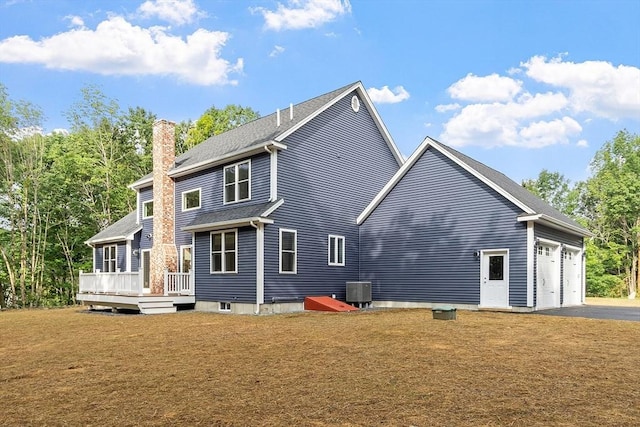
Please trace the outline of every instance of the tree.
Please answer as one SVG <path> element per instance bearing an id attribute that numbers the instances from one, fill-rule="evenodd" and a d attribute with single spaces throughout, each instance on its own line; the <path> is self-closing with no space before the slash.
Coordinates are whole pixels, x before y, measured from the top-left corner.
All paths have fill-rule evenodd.
<path id="1" fill-rule="evenodd" d="M 581 182 L 571 187 L 571 182 L 558 172 L 553 172 L 543 169 L 539 174 L 537 179 L 527 179 L 522 182 L 522 186 L 531 192 L 547 202 L 561 212 L 571 217 L 576 216 L 582 187 Z"/>
<path id="2" fill-rule="evenodd" d="M 622 276 L 627 288 L 627 295 L 632 296 L 636 295 L 640 277 L 640 136 L 621 130 L 612 140 L 606 143 L 596 154 L 591 164 L 593 175 L 587 182 L 587 201 L 585 210 L 591 229 L 596 232 L 597 245 L 601 248 L 611 248 L 614 244 L 621 256 L 620 271 L 607 271 L 607 273 Z"/>
<path id="3" fill-rule="evenodd" d="M 260 117 L 259 113 L 248 107 L 230 104 L 221 110 L 213 106 L 205 111 L 203 114 L 188 131 L 184 149 L 189 149 L 210 137 L 227 131 L 256 119 Z"/>

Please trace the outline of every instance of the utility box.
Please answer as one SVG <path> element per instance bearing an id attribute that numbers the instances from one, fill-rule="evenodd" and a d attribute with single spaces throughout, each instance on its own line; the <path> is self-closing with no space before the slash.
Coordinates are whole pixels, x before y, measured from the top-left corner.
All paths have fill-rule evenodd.
<path id="1" fill-rule="evenodd" d="M 368 303 L 372 301 L 371 282 L 365 281 L 360 281 L 356 282 L 346 282 L 346 302 L 351 303 Z"/>
<path id="2" fill-rule="evenodd" d="M 456 320 L 456 308 L 449 306 L 440 306 L 438 307 L 433 307 L 432 310 L 433 315 L 433 319 L 444 320 Z"/>

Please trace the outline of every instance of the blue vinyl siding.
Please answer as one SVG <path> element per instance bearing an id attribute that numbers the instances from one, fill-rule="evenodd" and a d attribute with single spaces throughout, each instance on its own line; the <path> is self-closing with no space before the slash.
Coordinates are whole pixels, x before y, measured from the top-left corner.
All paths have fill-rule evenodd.
<path id="1" fill-rule="evenodd" d="M 371 200 L 393 175 L 399 167 L 388 146 L 382 137 L 367 109 L 362 107 L 357 114 L 350 108 L 352 94 L 344 97 L 283 141 L 288 148 L 278 153 L 278 196 L 285 201 L 270 217 L 276 223 L 265 226 L 265 304 L 277 299 L 295 299 L 300 300 L 306 296 L 335 294 L 339 299 L 345 299 L 345 281 L 358 280 L 358 230 L 355 222 L 357 217 Z M 297 230 L 297 274 L 279 274 L 279 228 Z M 345 236 L 346 248 L 346 266 L 328 266 L 328 238 L 329 234 Z"/>
<path id="2" fill-rule="evenodd" d="M 211 274 L 210 256 L 211 252 L 210 239 L 210 232 L 196 233 L 195 244 L 196 301 L 216 301 L 252 303 L 256 303 L 256 270 L 255 266 L 256 254 L 256 231 L 251 227 L 238 228 L 237 264 L 238 268 L 237 273 L 225 274 Z"/>
<path id="3" fill-rule="evenodd" d="M 137 256 L 132 253 L 131 258 L 131 267 L 130 271 L 135 272 L 139 271 L 140 261 L 140 250 L 141 232 L 137 232 L 134 236 L 134 239 L 131 244 L 131 251 L 138 250 L 138 254 Z"/>
<path id="4" fill-rule="evenodd" d="M 197 215 L 222 209 L 244 205 L 268 202 L 270 195 L 270 160 L 268 152 L 251 157 L 251 199 L 247 201 L 223 205 L 223 170 L 226 164 L 192 174 L 184 177 L 180 177 L 175 180 L 175 214 L 176 246 L 192 244 L 192 233 L 180 230 L 185 226 L 189 224 Z M 201 188 L 201 208 L 185 212 L 182 211 L 182 192 Z"/>
<path id="5" fill-rule="evenodd" d="M 476 251 L 492 249 L 509 249 L 510 306 L 526 306 L 526 224 L 516 222 L 521 210 L 435 149 L 429 148 L 362 225 L 360 231 L 360 279 L 372 281 L 373 300 L 383 301 L 442 302 L 476 305 L 480 303 L 480 258 L 473 255 Z"/>
<path id="6" fill-rule="evenodd" d="M 138 211 L 141 216 L 139 216 L 142 227 L 140 243 L 140 249 L 151 249 L 153 243 L 152 239 L 148 238 L 147 236 L 153 233 L 153 218 L 142 219 L 142 203 L 153 199 L 153 188 L 154 187 L 151 186 L 140 189 L 140 193 Z"/>

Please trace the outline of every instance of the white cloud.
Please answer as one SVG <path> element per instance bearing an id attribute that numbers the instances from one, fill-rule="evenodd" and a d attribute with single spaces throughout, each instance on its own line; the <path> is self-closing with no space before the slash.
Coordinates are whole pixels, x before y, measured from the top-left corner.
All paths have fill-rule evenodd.
<path id="1" fill-rule="evenodd" d="M 637 119 L 640 115 L 640 68 L 622 65 L 615 67 L 610 62 L 600 61 L 586 61 L 581 63 L 565 62 L 559 57 L 550 60 L 542 56 L 535 56 L 520 65 L 525 68 L 527 76 L 537 81 L 561 88 L 568 91 L 572 109 L 577 112 L 586 112 L 602 117 L 614 120 L 625 117 Z"/>
<path id="2" fill-rule="evenodd" d="M 146 0 L 138 9 L 138 13 L 144 18 L 158 18 L 176 25 L 183 25 L 192 22 L 196 16 L 205 16 L 204 12 L 199 11 L 193 0 Z"/>
<path id="3" fill-rule="evenodd" d="M 200 29 L 185 38 L 169 34 L 161 27 L 144 28 L 132 25 L 120 16 L 113 16 L 98 25 L 95 30 L 84 28 L 75 29 L 36 41 L 27 36 L 16 36 L 0 40 L 0 62 L 9 63 L 31 63 L 40 64 L 52 69 L 84 71 L 107 75 L 158 75 L 175 76 L 183 81 L 200 85 L 212 85 L 237 84 L 235 80 L 230 79 L 229 74 L 241 72 L 243 67 L 243 61 L 241 57 L 233 64 L 219 56 L 229 37 L 229 33 Z"/>
<path id="4" fill-rule="evenodd" d="M 545 145 L 550 145 L 551 137 L 542 135 L 545 129 L 560 129 L 560 123 L 545 127 L 542 120 L 536 127 L 531 121 L 562 112 L 568 106 L 568 101 L 564 95 L 559 93 L 531 94 L 526 93 L 513 101 L 505 103 L 470 104 L 466 106 L 444 124 L 444 130 L 440 137 L 443 142 L 456 146 L 477 145 L 489 147 L 507 145 L 514 145 L 530 147 L 539 147 Z M 564 134 L 570 134 L 577 124 L 572 118 L 570 122 L 559 121 L 565 125 Z M 559 134 L 554 143 L 566 142 L 566 136 Z"/>
<path id="5" fill-rule="evenodd" d="M 351 13 L 351 6 L 349 0 L 289 0 L 287 6 L 279 3 L 275 11 L 260 7 L 249 9 L 254 13 L 258 13 L 262 14 L 265 20 L 265 28 L 277 31 L 284 30 L 296 30 L 310 28 L 316 28 L 334 20 L 340 16 Z"/>
<path id="6" fill-rule="evenodd" d="M 70 21 L 70 26 L 75 27 L 84 27 L 84 20 L 79 16 L 73 15 L 69 15 L 65 17 L 65 19 Z"/>
<path id="7" fill-rule="evenodd" d="M 373 88 L 366 89 L 369 96 L 374 103 L 382 104 L 389 103 L 398 103 L 403 101 L 409 99 L 410 95 L 404 88 L 403 86 L 396 86 L 392 91 L 388 86 L 383 86 L 381 89 Z"/>
<path id="8" fill-rule="evenodd" d="M 277 45 L 275 45 L 273 50 L 272 51 L 269 55 L 271 57 L 275 57 L 279 55 L 285 51 L 285 48 L 281 46 Z"/>
<path id="9" fill-rule="evenodd" d="M 448 92 L 453 99 L 477 102 L 509 101 L 521 91 L 522 82 L 508 77 L 503 77 L 494 73 L 488 76 L 481 77 L 470 74 L 458 81 L 448 88 Z"/>
<path id="10" fill-rule="evenodd" d="M 519 75 L 523 80 L 516 80 L 495 74 L 479 77 L 469 74 L 449 87 L 448 92 L 452 99 L 466 102 L 437 105 L 436 112 L 453 114 L 444 125 L 439 139 L 455 146 L 476 145 L 488 147 L 508 145 L 534 148 L 573 142 L 579 147 L 588 147 L 586 139 L 578 139 L 583 129 L 579 122 L 588 123 L 594 119 L 605 118 L 613 121 L 624 118 L 640 120 L 640 69 L 622 65 L 615 67 L 611 63 L 600 61 L 588 61 L 580 63 L 565 62 L 561 56 L 550 60 L 541 56 L 536 56 L 520 64 L 521 68 L 508 70 L 510 75 Z M 526 90 L 526 84 L 543 88 L 540 93 L 532 93 Z"/>
<path id="11" fill-rule="evenodd" d="M 437 105 L 435 108 L 436 112 L 443 113 L 460 109 L 462 107 L 457 103 L 452 103 L 454 104 L 449 104 Z"/>

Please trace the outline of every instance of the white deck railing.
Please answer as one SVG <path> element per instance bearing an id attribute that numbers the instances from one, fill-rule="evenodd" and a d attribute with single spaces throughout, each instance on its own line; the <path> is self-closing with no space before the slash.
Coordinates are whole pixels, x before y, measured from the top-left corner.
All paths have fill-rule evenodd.
<path id="1" fill-rule="evenodd" d="M 165 277 L 164 281 L 165 285 L 165 294 L 170 294 L 193 295 L 193 290 L 191 284 L 192 283 L 191 276 L 192 276 L 190 272 L 186 273 L 182 273 L 172 272 L 165 271 Z"/>
<path id="2" fill-rule="evenodd" d="M 128 295 L 142 295 L 143 292 L 139 272 L 112 272 L 106 273 L 102 272 L 88 273 L 84 273 L 80 270 L 79 281 L 79 289 L 80 293 L 105 293 Z"/>
<path id="3" fill-rule="evenodd" d="M 87 273 L 80 271 L 79 278 L 79 293 L 100 294 L 137 295 L 143 295 L 142 281 L 140 272 L 111 272 L 107 273 L 103 272 Z M 164 278 L 164 283 L 165 295 L 173 294 L 188 295 L 194 295 L 192 273 L 177 273 L 165 271 Z"/>

